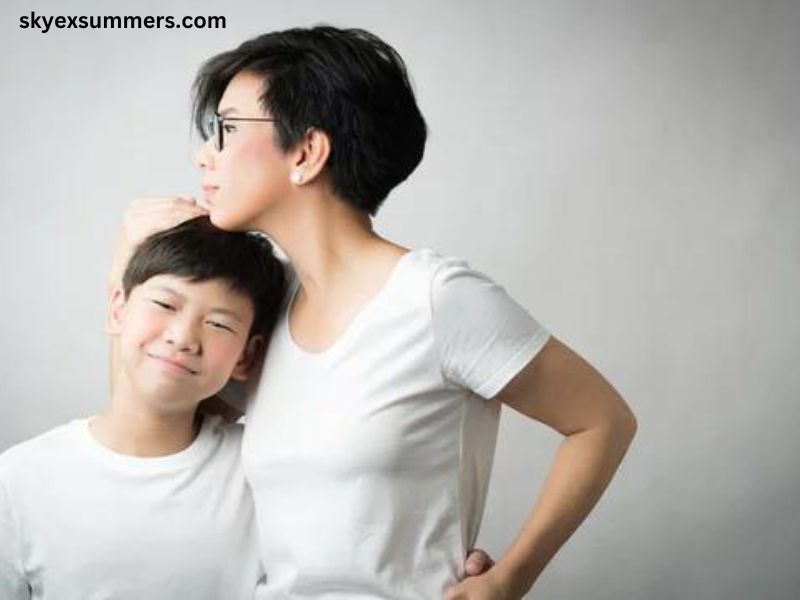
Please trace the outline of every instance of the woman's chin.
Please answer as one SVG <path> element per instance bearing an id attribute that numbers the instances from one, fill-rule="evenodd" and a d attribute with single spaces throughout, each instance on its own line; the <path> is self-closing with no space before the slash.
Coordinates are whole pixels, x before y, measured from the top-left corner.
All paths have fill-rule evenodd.
<path id="1" fill-rule="evenodd" d="M 227 231 L 235 231 L 246 230 L 245 225 L 231 215 L 220 209 L 219 207 L 211 206 L 209 209 L 209 219 L 214 226 Z"/>

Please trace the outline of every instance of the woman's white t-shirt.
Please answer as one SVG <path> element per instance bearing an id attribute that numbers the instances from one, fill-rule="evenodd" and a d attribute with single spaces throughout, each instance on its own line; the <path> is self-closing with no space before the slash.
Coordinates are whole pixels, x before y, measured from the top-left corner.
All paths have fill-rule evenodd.
<path id="1" fill-rule="evenodd" d="M 386 599 L 441 598 L 446 587 L 458 580 L 466 553 L 476 540 L 487 491 L 499 419 L 499 404 L 491 398 L 541 350 L 550 334 L 499 286 L 460 260 L 441 256 L 430 250 L 414 250 L 402 256 L 384 287 L 359 313 L 333 345 L 323 353 L 307 353 L 292 340 L 286 311 L 274 334 L 254 401 L 249 408 L 243 446 L 243 465 L 255 498 L 261 557 L 267 571 L 266 598 Z"/>

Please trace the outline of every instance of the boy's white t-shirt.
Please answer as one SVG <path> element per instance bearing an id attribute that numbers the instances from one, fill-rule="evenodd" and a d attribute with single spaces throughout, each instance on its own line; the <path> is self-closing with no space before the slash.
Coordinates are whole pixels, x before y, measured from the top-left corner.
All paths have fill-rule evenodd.
<path id="1" fill-rule="evenodd" d="M 466 553 L 476 541 L 487 491 L 499 419 L 499 402 L 491 399 L 542 349 L 550 334 L 499 286 L 460 260 L 442 257 L 431 250 L 414 250 L 402 256 L 384 287 L 359 313 L 333 345 L 322 353 L 307 353 L 292 340 L 286 312 L 275 330 L 255 398 L 248 409 L 242 461 L 255 498 L 262 561 L 267 571 L 266 598 L 384 599 L 440 599 L 446 587 L 459 579 Z"/>
<path id="2" fill-rule="evenodd" d="M 88 419 L 76 420 L 9 449 L 0 456 L 0 599 L 102 600 L 251 599 L 263 574 L 258 557 L 252 499 L 240 466 L 241 425 L 226 425 L 217 417 L 205 417 L 198 437 L 184 451 L 164 457 L 140 458 L 117 454 L 96 441 L 88 429 Z"/>

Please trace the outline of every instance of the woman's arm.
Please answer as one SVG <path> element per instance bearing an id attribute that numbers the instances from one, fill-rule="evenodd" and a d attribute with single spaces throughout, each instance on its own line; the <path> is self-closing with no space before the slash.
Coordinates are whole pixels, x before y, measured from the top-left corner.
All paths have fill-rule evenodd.
<path id="1" fill-rule="evenodd" d="M 613 387 L 590 365 L 557 339 L 551 338 L 533 360 L 505 386 L 495 398 L 525 415 L 550 426 L 566 436 L 559 449 L 545 484 L 536 503 L 518 536 L 495 566 L 482 576 L 467 580 L 449 589 L 447 600 L 482 598 L 521 598 L 532 586 L 547 564 L 594 507 L 616 471 L 635 434 L 637 426 L 633 413 Z"/>
<path id="2" fill-rule="evenodd" d="M 191 197 L 148 197 L 134 200 L 127 208 L 124 214 L 122 226 L 118 235 L 109 277 L 109 297 L 113 294 L 113 290 L 121 283 L 121 279 L 128 261 L 136 246 L 151 234 L 172 228 L 185 221 L 209 213 L 202 207 L 197 205 Z"/>

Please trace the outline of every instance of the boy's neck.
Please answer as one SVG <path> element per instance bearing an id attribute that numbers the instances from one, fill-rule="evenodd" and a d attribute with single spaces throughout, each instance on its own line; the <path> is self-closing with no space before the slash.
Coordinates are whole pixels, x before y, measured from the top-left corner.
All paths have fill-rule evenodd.
<path id="1" fill-rule="evenodd" d="M 177 453 L 187 448 L 199 434 L 200 420 L 195 411 L 171 414 L 159 413 L 149 409 L 142 403 L 127 401 L 116 392 L 107 411 L 91 421 L 89 425 L 91 433 L 96 440 L 108 448 L 118 453 L 138 457 L 160 457 Z"/>

